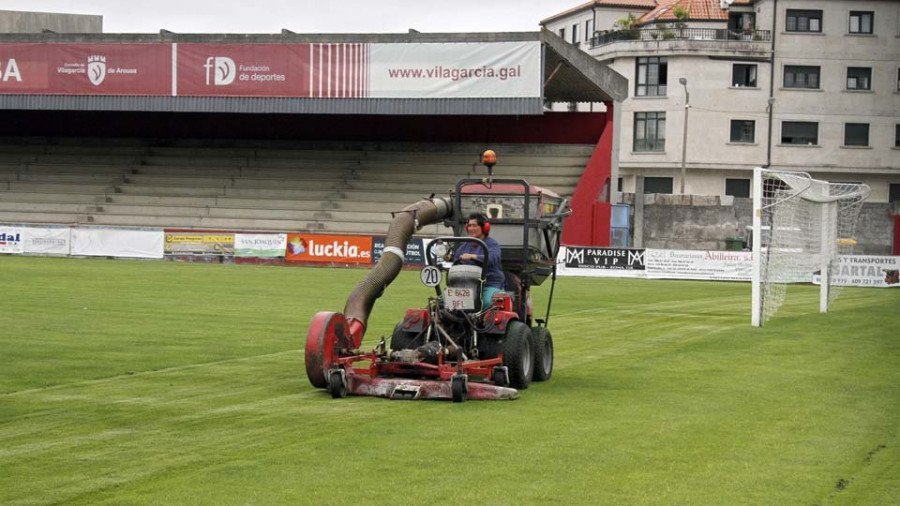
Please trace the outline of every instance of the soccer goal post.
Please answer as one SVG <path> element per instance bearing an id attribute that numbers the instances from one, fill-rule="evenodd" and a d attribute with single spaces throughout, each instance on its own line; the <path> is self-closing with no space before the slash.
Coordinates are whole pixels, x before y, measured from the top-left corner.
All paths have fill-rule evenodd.
<path id="1" fill-rule="evenodd" d="M 868 185 L 856 183 L 831 183 L 814 179 L 808 173 L 772 170 L 755 168 L 753 183 L 752 270 L 752 325 L 757 327 L 776 314 L 785 299 L 788 283 L 810 283 L 817 274 L 820 279 L 819 307 L 821 312 L 827 312 L 829 305 L 839 294 L 840 285 L 833 281 L 839 255 L 851 254 L 856 243 L 855 230 L 860 210 L 870 191 Z"/>

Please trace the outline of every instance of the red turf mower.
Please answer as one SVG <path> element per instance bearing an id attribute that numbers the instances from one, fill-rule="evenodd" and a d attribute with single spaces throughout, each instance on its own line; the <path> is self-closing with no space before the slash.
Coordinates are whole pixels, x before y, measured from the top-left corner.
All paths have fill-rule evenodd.
<path id="1" fill-rule="evenodd" d="M 555 261 L 564 218 L 569 214 L 567 202 L 554 193 L 518 179 L 492 179 L 492 163 L 487 163 L 490 177 L 483 179 L 465 179 L 458 182 L 450 198 L 427 198 L 394 214 L 380 261 L 350 295 L 343 313 L 318 312 L 311 322 L 306 341 L 305 359 L 308 378 L 314 386 L 327 389 L 335 399 L 350 395 L 367 395 L 398 399 L 451 399 L 456 403 L 471 399 L 513 399 L 533 381 L 549 380 L 553 366 L 553 340 L 547 326 L 555 281 Z M 421 272 L 422 283 L 435 289 L 425 308 L 407 310 L 403 320 L 396 325 L 388 347 L 384 336 L 372 351 L 359 350 L 373 303 L 401 270 L 406 243 L 414 229 L 443 220 L 457 236 L 436 238 L 425 248 L 429 264 Z M 467 242 L 479 244 L 487 257 L 488 248 L 479 238 L 463 237 L 466 218 L 472 211 L 486 214 L 491 222 L 491 235 L 500 243 L 507 290 L 494 295 L 489 306 L 482 308 L 481 296 L 485 275 L 483 266 L 450 264 L 452 248 Z M 530 290 L 550 277 L 551 289 L 545 319 L 533 318 Z M 446 288 L 440 287 L 446 271 Z"/>

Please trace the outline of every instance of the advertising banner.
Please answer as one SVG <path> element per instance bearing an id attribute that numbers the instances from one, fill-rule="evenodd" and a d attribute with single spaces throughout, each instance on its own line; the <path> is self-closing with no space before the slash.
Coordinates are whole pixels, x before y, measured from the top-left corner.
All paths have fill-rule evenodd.
<path id="1" fill-rule="evenodd" d="M 0 224 L 0 253 L 4 253 L 19 254 L 23 253 L 23 227 L 18 226 L 6 225 Z"/>
<path id="2" fill-rule="evenodd" d="M 170 95 L 172 91 L 172 53 L 170 44 L 149 43 L 141 44 L 16 43 L 1 43 L 0 48 L 0 94 L 102 95 Z"/>
<path id="3" fill-rule="evenodd" d="M 606 248 L 586 247 L 563 247 L 560 251 L 557 261 L 558 274 L 563 276 L 568 275 L 573 275 L 591 277 L 626 277 L 641 278 L 646 277 L 644 258 L 645 258 L 645 249 Z"/>
<path id="4" fill-rule="evenodd" d="M 542 82 L 540 41 L 482 43 L 305 43 L 287 44 L 161 43 L 84 44 L 72 43 L 0 43 L 0 94 L 271 97 L 316 98 L 504 98 L 540 97 Z"/>
<path id="5" fill-rule="evenodd" d="M 89 228 L 76 227 L 71 229 L 71 254 L 83 256 L 100 256 L 163 259 L 163 253 L 164 233 L 162 229 L 139 229 Z"/>
<path id="6" fill-rule="evenodd" d="M 345 93 L 352 87 L 356 93 L 362 88 L 358 85 L 348 84 L 347 79 L 351 71 L 360 76 L 357 44 L 183 44 L 178 45 L 178 86 L 177 93 L 181 96 L 246 96 L 323 97 L 352 96 Z M 348 46 L 355 46 L 348 57 Z"/>
<path id="7" fill-rule="evenodd" d="M 407 265 L 424 265 L 425 263 L 423 239 L 419 238 L 411 238 L 406 247 L 404 262 Z M 382 255 L 385 243 L 385 236 L 377 236 L 373 238 L 373 249 L 372 251 L 373 263 L 377 263 Z"/>
<path id="8" fill-rule="evenodd" d="M 371 236 L 329 235 L 305 234 L 288 234 L 286 256 L 286 261 L 293 262 L 336 263 L 353 264 L 370 264 L 372 260 L 373 241 Z"/>
<path id="9" fill-rule="evenodd" d="M 834 275 L 833 283 L 842 286 L 890 287 L 900 287 L 900 256 L 876 256 L 854 255 L 841 255 L 839 259 L 837 271 Z M 813 283 L 820 284 L 820 275 L 816 274 L 813 277 Z"/>
<path id="10" fill-rule="evenodd" d="M 23 233 L 24 253 L 29 254 L 56 255 L 68 255 L 70 252 L 70 227 L 66 226 L 58 227 L 41 227 L 31 226 L 24 229 Z"/>
<path id="11" fill-rule="evenodd" d="M 541 43 L 537 41 L 522 42 L 470 43 L 442 43 L 372 44 L 370 64 L 371 77 L 369 96 L 376 98 L 472 98 L 495 97 L 540 97 L 542 84 L 541 69 Z"/>
<path id="12" fill-rule="evenodd" d="M 238 234 L 234 234 L 234 256 L 244 258 L 250 257 L 257 258 L 279 258 L 285 256 L 287 244 L 287 234 Z"/>
<path id="13" fill-rule="evenodd" d="M 223 255 L 230 256 L 234 254 L 234 233 L 180 231 L 168 230 L 165 233 L 165 255 Z"/>
<path id="14" fill-rule="evenodd" d="M 735 251 L 664 250 L 646 249 L 645 264 L 647 278 L 666 279 L 681 279 L 735 281 L 750 281 L 752 271 L 751 252 Z"/>

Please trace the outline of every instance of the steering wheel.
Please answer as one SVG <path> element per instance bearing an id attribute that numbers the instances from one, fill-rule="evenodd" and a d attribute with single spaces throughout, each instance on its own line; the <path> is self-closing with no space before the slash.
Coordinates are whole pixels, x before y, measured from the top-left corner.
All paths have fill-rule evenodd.
<path id="1" fill-rule="evenodd" d="M 476 259 L 464 260 L 460 258 L 453 261 L 452 265 L 474 265 L 479 267 L 483 267 L 483 261 Z"/>

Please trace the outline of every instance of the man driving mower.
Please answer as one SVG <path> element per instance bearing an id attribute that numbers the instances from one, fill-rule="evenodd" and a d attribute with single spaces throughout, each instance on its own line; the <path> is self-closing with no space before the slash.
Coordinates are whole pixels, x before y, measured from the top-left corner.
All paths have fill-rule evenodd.
<path id="1" fill-rule="evenodd" d="M 476 242 L 464 242 L 456 250 L 453 258 L 456 263 L 483 265 L 486 278 L 482 293 L 482 307 L 486 308 L 490 306 L 493 294 L 504 289 L 504 282 L 505 278 L 501 265 L 501 248 L 498 242 L 489 236 L 490 230 L 490 224 L 484 214 L 478 213 L 471 213 L 467 218 L 466 230 L 469 236 L 483 241 L 488 249 L 488 262 L 484 263 L 484 251 Z"/>

